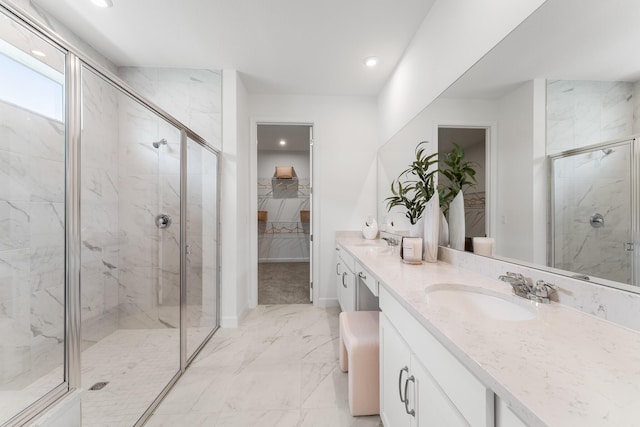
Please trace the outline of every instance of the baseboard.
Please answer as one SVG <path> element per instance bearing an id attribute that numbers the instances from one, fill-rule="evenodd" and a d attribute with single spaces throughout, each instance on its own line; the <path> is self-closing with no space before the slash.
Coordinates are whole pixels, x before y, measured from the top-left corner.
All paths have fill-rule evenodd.
<path id="1" fill-rule="evenodd" d="M 259 260 L 258 258 L 258 263 L 277 263 L 292 262 L 296 262 L 307 263 L 310 261 L 309 258 L 260 258 Z"/>
<path id="2" fill-rule="evenodd" d="M 323 308 L 327 308 L 340 306 L 337 298 L 318 298 L 316 302 L 316 306 Z"/>
<path id="3" fill-rule="evenodd" d="M 222 316 L 220 320 L 222 329 L 223 328 L 236 328 L 239 326 L 238 317 L 236 316 Z"/>

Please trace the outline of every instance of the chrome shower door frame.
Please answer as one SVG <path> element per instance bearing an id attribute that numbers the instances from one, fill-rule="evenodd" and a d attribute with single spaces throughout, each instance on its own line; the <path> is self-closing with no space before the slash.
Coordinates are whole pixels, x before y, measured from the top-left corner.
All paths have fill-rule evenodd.
<path id="1" fill-rule="evenodd" d="M 555 161 L 561 159 L 596 151 L 605 151 L 616 147 L 629 146 L 630 154 L 630 192 L 629 197 L 631 209 L 630 215 L 631 225 L 630 238 L 634 248 L 634 253 L 631 259 L 631 284 L 615 282 L 618 288 L 638 293 L 640 281 L 640 236 L 640 135 L 632 135 L 628 137 L 621 138 L 564 151 L 548 156 L 548 179 L 549 191 L 547 240 L 548 244 L 548 254 L 547 265 L 555 268 L 555 244 L 556 226 L 554 217 L 555 209 Z M 602 281 L 606 283 L 597 282 L 588 276 L 581 277 L 577 274 L 571 277 L 579 278 L 608 286 L 612 286 L 607 279 Z"/>

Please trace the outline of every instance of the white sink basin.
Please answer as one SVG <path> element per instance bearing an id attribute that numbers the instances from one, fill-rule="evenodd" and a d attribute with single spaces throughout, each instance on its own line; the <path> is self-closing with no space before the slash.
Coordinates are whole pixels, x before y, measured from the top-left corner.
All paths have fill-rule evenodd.
<path id="1" fill-rule="evenodd" d="M 440 305 L 445 305 L 453 310 L 460 311 L 461 314 L 476 315 L 496 320 L 509 321 L 522 321 L 534 319 L 537 315 L 536 310 L 529 300 L 516 301 L 515 298 L 521 298 L 513 295 L 512 299 L 500 294 L 494 294 L 487 290 L 472 287 L 464 285 L 456 285 L 448 284 L 432 286 L 426 289 L 428 301 Z"/>
<path id="2" fill-rule="evenodd" d="M 385 241 L 381 240 L 368 240 L 358 244 L 354 244 L 354 246 L 366 248 L 366 252 L 373 254 L 389 254 L 393 253 L 393 247 L 389 246 Z"/>

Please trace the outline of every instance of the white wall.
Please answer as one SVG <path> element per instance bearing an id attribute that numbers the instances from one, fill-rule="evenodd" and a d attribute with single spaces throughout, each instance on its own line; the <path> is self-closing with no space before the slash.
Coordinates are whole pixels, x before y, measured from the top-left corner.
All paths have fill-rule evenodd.
<path id="1" fill-rule="evenodd" d="M 546 0 L 487 0 L 483 1 L 463 0 L 437 0 L 428 14 L 392 75 L 379 95 L 378 102 L 379 129 L 381 143 L 388 140 L 460 76 L 543 3 Z"/>
<path id="2" fill-rule="evenodd" d="M 497 152 L 497 196 L 496 254 L 510 258 L 542 264 L 546 264 L 546 215 L 547 211 L 546 192 L 546 176 L 544 126 L 544 114 L 545 109 L 543 81 L 536 80 L 525 83 L 499 100 L 499 134 Z"/>
<path id="3" fill-rule="evenodd" d="M 320 306 L 337 305 L 337 299 L 333 272 L 335 231 L 359 229 L 366 215 L 375 212 L 375 187 L 377 136 L 376 103 L 374 97 L 275 96 L 277 95 L 251 95 L 251 115 L 254 122 L 283 122 L 314 123 L 314 203 L 313 207 L 314 233 L 314 302 Z M 256 148 L 252 139 L 253 161 L 253 176 L 251 185 L 255 186 Z M 252 254 L 257 255 L 257 233 L 252 234 Z M 252 210 L 256 205 L 255 189 L 252 189 Z M 252 276 L 252 287 L 256 284 L 256 278 Z M 258 263 L 256 258 L 251 263 Z"/>
<path id="4" fill-rule="evenodd" d="M 249 192 L 248 183 L 249 176 L 245 166 L 249 164 L 248 150 L 249 134 L 248 94 L 236 70 L 223 70 L 223 89 L 222 93 L 223 105 L 222 149 L 221 216 L 221 262 L 222 266 L 221 291 L 221 327 L 236 327 L 248 309 L 248 281 L 250 268 L 246 251 L 249 246 L 249 236 L 247 230 L 249 226 L 248 196 Z"/>

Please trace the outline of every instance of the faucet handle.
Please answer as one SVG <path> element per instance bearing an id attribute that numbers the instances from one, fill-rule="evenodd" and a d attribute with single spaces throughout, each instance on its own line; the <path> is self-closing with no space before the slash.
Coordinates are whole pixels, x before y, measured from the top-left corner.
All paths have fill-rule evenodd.
<path id="1" fill-rule="evenodd" d="M 525 281 L 525 278 L 523 274 L 511 272 L 506 272 L 506 276 L 516 279 L 520 280 Z"/>
<path id="2" fill-rule="evenodd" d="M 551 283 L 547 282 L 543 280 L 538 280 L 533 288 L 533 294 L 539 297 L 548 299 L 550 295 L 557 292 L 558 288 L 557 286 Z"/>

